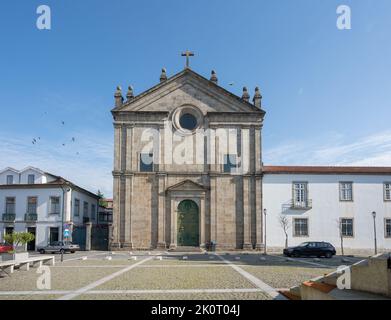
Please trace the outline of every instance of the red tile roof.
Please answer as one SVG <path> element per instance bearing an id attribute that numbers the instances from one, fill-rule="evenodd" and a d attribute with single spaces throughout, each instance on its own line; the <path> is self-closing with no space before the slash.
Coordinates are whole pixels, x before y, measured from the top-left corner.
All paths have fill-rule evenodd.
<path id="1" fill-rule="evenodd" d="M 327 166 L 263 166 L 263 172 L 267 174 L 282 174 L 286 173 L 305 174 L 355 174 L 376 175 L 391 174 L 391 167 L 357 167 Z"/>

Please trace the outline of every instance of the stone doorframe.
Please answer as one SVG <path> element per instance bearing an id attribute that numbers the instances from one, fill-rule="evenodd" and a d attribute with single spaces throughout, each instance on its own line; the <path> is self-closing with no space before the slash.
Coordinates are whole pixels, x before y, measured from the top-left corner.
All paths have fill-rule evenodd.
<path id="1" fill-rule="evenodd" d="M 177 248 L 177 221 L 178 207 L 181 201 L 186 200 L 190 200 L 194 201 L 197 205 L 199 209 L 199 243 L 201 248 L 205 248 L 205 196 L 207 189 L 200 185 L 193 182 L 188 180 L 168 188 L 167 191 L 167 200 L 170 201 L 171 212 L 170 213 L 170 248 Z"/>

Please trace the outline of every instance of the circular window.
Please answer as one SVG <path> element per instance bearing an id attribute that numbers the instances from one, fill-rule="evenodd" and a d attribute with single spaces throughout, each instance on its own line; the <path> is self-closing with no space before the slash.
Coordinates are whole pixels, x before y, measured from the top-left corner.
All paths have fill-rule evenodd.
<path id="1" fill-rule="evenodd" d="M 180 121 L 179 122 L 181 127 L 188 130 L 193 131 L 197 126 L 197 120 L 195 116 L 189 113 L 185 113 L 180 117 Z"/>
<path id="2" fill-rule="evenodd" d="M 203 115 L 201 111 L 197 108 L 189 105 L 185 105 L 180 107 L 173 111 L 171 117 L 173 126 L 178 133 L 184 135 L 193 134 L 196 130 L 202 126 L 203 120 Z"/>

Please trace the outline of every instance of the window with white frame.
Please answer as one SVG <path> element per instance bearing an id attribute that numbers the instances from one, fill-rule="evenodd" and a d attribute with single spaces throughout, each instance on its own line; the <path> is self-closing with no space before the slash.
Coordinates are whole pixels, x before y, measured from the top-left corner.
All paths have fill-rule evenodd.
<path id="1" fill-rule="evenodd" d="M 294 236 L 297 237 L 309 236 L 308 227 L 308 218 L 294 218 Z"/>
<path id="2" fill-rule="evenodd" d="M 52 196 L 51 198 L 50 196 L 50 214 L 60 214 L 60 197 L 56 196 Z"/>
<path id="3" fill-rule="evenodd" d="M 354 235 L 353 223 L 353 219 L 351 218 L 341 218 L 340 222 L 341 224 L 341 235 L 344 237 L 353 237 Z"/>
<path id="4" fill-rule="evenodd" d="M 15 197 L 6 197 L 6 202 L 5 213 L 8 214 L 15 214 Z"/>
<path id="5" fill-rule="evenodd" d="M 388 182 L 384 183 L 384 200 L 387 201 L 391 201 L 391 182 Z"/>
<path id="6" fill-rule="evenodd" d="M 92 204 L 91 205 L 91 220 L 95 221 L 96 214 L 95 210 L 96 212 L 96 205 Z"/>
<path id="7" fill-rule="evenodd" d="M 340 182 L 340 200 L 343 201 L 353 201 L 353 183 L 351 182 Z"/>
<path id="8" fill-rule="evenodd" d="M 14 179 L 13 175 L 7 175 L 6 180 L 7 185 L 12 185 L 13 183 L 13 177 Z"/>
<path id="9" fill-rule="evenodd" d="M 37 197 L 28 197 L 27 200 L 27 214 L 37 214 Z"/>
<path id="10" fill-rule="evenodd" d="M 26 183 L 30 184 L 34 184 L 35 182 L 35 175 L 33 174 L 29 174 L 28 177 L 28 182 Z"/>
<path id="11" fill-rule="evenodd" d="M 74 202 L 74 216 L 78 217 L 80 214 L 80 201 L 79 199 L 75 199 Z"/>
<path id="12" fill-rule="evenodd" d="M 387 238 L 391 238 L 391 218 L 386 218 L 385 221 L 385 237 Z"/>
<path id="13" fill-rule="evenodd" d="M 294 207 L 306 207 L 308 202 L 308 186 L 307 182 L 294 182 L 293 185 L 293 203 Z"/>
<path id="14" fill-rule="evenodd" d="M 88 216 L 88 202 L 83 202 L 83 217 L 87 218 Z"/>

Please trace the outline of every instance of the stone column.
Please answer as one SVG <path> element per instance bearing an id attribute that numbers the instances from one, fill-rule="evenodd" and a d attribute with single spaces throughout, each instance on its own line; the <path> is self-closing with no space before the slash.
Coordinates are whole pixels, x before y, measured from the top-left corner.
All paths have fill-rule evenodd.
<path id="1" fill-rule="evenodd" d="M 132 215 L 131 206 L 133 190 L 133 177 L 131 176 L 126 176 L 125 185 L 125 192 L 124 217 L 123 221 L 124 225 L 124 241 L 122 245 L 122 247 L 127 249 L 131 249 L 133 248 L 132 239 Z"/>
<path id="2" fill-rule="evenodd" d="M 244 240 L 243 249 L 252 249 L 251 238 L 251 213 L 250 192 L 250 177 L 244 175 L 243 180 L 243 213 L 244 217 L 243 222 L 244 228 L 243 233 L 244 231 Z"/>
<path id="3" fill-rule="evenodd" d="M 170 245 L 170 249 L 172 248 L 176 248 L 177 246 L 177 234 L 176 230 L 177 226 L 177 209 L 175 201 L 173 198 L 170 199 L 171 203 L 171 230 Z"/>
<path id="4" fill-rule="evenodd" d="M 255 190 L 256 197 L 255 202 L 256 200 L 256 249 L 259 250 L 263 249 L 264 245 L 263 236 L 263 218 L 262 197 L 262 178 L 263 177 L 260 176 L 256 177 L 256 179 L 255 185 L 256 191 Z"/>
<path id="5" fill-rule="evenodd" d="M 110 247 L 111 248 L 115 249 L 120 247 L 120 238 L 119 240 L 120 234 L 119 236 L 120 228 L 120 195 L 119 191 L 120 187 L 120 180 L 119 176 L 114 176 L 113 181 L 113 231 Z"/>
<path id="6" fill-rule="evenodd" d="M 132 142 L 133 136 L 133 128 L 132 126 L 128 126 L 126 129 L 126 171 L 132 171 L 133 150 L 132 146 L 133 146 Z"/>
<path id="7" fill-rule="evenodd" d="M 217 242 L 216 223 L 217 223 L 216 218 L 217 213 L 216 202 L 217 190 L 216 192 L 217 182 L 217 178 L 215 177 L 211 177 L 210 180 L 210 241 L 214 241 L 215 243 Z"/>
<path id="8" fill-rule="evenodd" d="M 200 246 L 201 248 L 205 248 L 205 199 L 206 198 L 202 197 L 200 199 Z"/>
<path id="9" fill-rule="evenodd" d="M 261 128 L 255 128 L 255 170 L 257 173 L 261 172 L 262 166 L 262 160 L 261 139 Z"/>
<path id="10" fill-rule="evenodd" d="M 85 249 L 86 251 L 90 251 L 91 249 L 91 244 L 92 228 L 92 224 L 91 222 L 87 222 L 85 225 L 86 229 L 86 242 Z"/>
<path id="11" fill-rule="evenodd" d="M 157 177 L 158 179 L 158 231 L 158 242 L 157 247 L 163 249 L 167 248 L 166 247 L 165 236 L 165 227 L 166 229 L 165 220 L 165 202 L 166 198 L 165 189 L 165 175 L 160 174 L 159 173 Z"/>
<path id="12" fill-rule="evenodd" d="M 114 171 L 120 171 L 121 169 L 121 126 L 117 124 L 115 124 L 114 127 Z"/>

